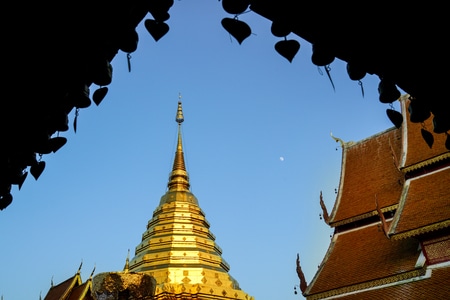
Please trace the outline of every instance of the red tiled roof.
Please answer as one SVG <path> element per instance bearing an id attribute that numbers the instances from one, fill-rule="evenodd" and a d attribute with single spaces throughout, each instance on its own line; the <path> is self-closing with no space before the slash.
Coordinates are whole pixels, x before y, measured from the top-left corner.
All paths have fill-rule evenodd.
<path id="1" fill-rule="evenodd" d="M 79 299 L 88 300 L 93 299 L 91 295 L 91 286 L 89 283 L 89 281 L 86 282 L 79 286 L 74 288 L 70 294 L 69 298 L 66 300 L 81 300 Z M 85 296 L 82 298 L 83 294 Z"/>
<path id="2" fill-rule="evenodd" d="M 374 299 L 381 300 L 404 299 L 448 299 L 450 292 L 450 267 L 444 267 L 446 268 L 432 269 L 431 277 L 422 280 L 414 281 L 399 285 L 388 286 L 384 288 L 365 291 L 339 297 L 339 299 L 346 300 Z"/>
<path id="3" fill-rule="evenodd" d="M 430 231 L 440 223 L 445 221 L 450 222 L 450 166 L 437 171 L 415 178 L 406 181 L 404 191 L 402 195 L 398 210 L 394 218 L 390 231 L 390 235 L 402 234 L 409 236 Z M 447 228 L 450 224 L 446 224 Z"/>
<path id="4" fill-rule="evenodd" d="M 63 295 L 68 291 L 74 282 L 74 281 L 78 281 L 78 274 L 75 275 L 62 282 L 57 285 L 51 287 L 48 292 L 44 299 L 45 300 L 60 300 Z"/>
<path id="5" fill-rule="evenodd" d="M 344 146 L 340 188 L 337 200 L 330 217 L 330 225 L 340 221 L 370 212 L 375 211 L 376 207 L 376 197 L 381 208 L 397 204 L 402 191 L 403 175 L 395 165 L 400 157 L 401 143 L 401 131 L 396 129 L 391 129 L 354 144 Z"/>
<path id="6" fill-rule="evenodd" d="M 328 291 L 381 279 L 391 276 L 403 274 L 416 270 L 415 264 L 419 256 L 419 242 L 414 239 L 398 240 L 394 241 L 387 238 L 377 224 L 367 226 L 341 233 L 335 235 L 322 264 L 319 270 L 311 283 L 307 289 L 305 295 L 311 295 L 321 293 Z"/>
<path id="7" fill-rule="evenodd" d="M 304 294 L 309 299 L 337 296 L 342 299 L 442 299 L 450 295 L 450 268 L 448 264 L 439 269 L 438 263 L 446 261 L 448 254 L 445 250 L 448 242 L 442 242 L 442 231 L 436 231 L 437 235 L 427 236 L 432 259 L 426 254 L 420 257 L 419 240 L 415 238 L 404 238 L 444 228 L 450 227 L 450 168 L 449 163 L 450 151 L 445 148 L 445 134 L 435 135 L 432 150 L 428 147 L 421 134 L 422 124 L 410 123 L 407 110 L 408 95 L 401 98 L 403 115 L 405 122 L 400 129 L 391 129 L 356 143 L 344 143 L 340 186 L 337 199 L 330 217 L 329 225 L 336 228 L 335 234 L 325 257 L 318 271 Z M 381 209 L 396 211 L 394 219 L 388 222 L 390 240 L 385 236 L 380 222 L 363 225 L 376 220 L 376 199 Z M 435 269 L 430 269 L 417 262 L 424 260 L 428 263 L 433 262 Z M 427 130 L 432 132 L 431 118 L 423 124 Z M 428 279 L 431 270 L 433 275 Z M 445 285 L 444 289 L 438 285 Z"/>
<path id="8" fill-rule="evenodd" d="M 408 146 L 403 151 L 404 156 L 401 163 L 401 168 L 406 168 L 434 157 L 441 155 L 441 154 L 450 152 L 445 146 L 446 134 L 437 134 L 433 132 L 432 116 L 424 122 L 425 129 L 433 134 L 434 140 L 431 150 L 423 138 L 421 133 L 422 125 L 421 123 L 413 123 L 409 121 L 410 119 L 408 109 L 410 101 L 404 96 L 401 102 L 403 108 L 404 122 L 402 126 L 403 135 L 406 140 L 404 144 Z"/>

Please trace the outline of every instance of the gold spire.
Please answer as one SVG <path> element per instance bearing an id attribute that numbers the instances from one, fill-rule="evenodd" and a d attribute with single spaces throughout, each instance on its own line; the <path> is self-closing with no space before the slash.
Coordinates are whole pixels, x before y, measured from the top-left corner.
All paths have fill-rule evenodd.
<path id="1" fill-rule="evenodd" d="M 129 261 L 130 251 L 128 248 L 128 254 L 126 260 L 125 265 L 123 269 L 124 274 L 125 273 L 128 273 L 129 271 Z"/>
<path id="2" fill-rule="evenodd" d="M 176 121 L 178 124 L 178 136 L 177 149 L 175 155 L 172 171 L 169 177 L 169 181 L 168 186 L 169 191 L 189 191 L 189 185 L 190 187 L 188 175 L 185 166 L 184 157 L 182 145 L 181 130 L 181 124 L 184 120 L 182 109 L 182 105 L 181 101 L 178 101 L 178 107 L 176 117 Z M 181 96 L 178 97 L 181 99 Z"/>
<path id="3" fill-rule="evenodd" d="M 135 249 L 135 255 L 129 262 L 129 274 L 149 274 L 156 280 L 155 299 L 172 299 L 184 297 L 188 299 L 218 299 L 255 300 L 239 288 L 238 282 L 229 274 L 230 266 L 222 257 L 222 251 L 215 241 L 215 235 L 209 230 L 210 225 L 200 207 L 196 198 L 189 189 L 189 180 L 185 166 L 181 135 L 181 124 L 184 120 L 181 102 L 179 98 L 177 114 L 175 119 L 178 124 L 178 141 L 173 165 L 168 184 L 168 190 L 161 198 L 158 207 L 154 210 L 152 219 L 148 221 L 146 229 L 142 236 L 142 241 Z"/>

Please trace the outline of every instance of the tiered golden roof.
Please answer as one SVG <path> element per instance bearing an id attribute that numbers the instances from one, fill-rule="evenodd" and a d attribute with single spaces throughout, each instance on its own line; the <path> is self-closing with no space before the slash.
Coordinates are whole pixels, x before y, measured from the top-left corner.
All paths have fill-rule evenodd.
<path id="1" fill-rule="evenodd" d="M 152 276 L 156 279 L 155 299 L 170 299 L 182 296 L 188 299 L 255 299 L 239 288 L 239 284 L 228 272 L 230 268 L 228 264 L 222 257 L 222 250 L 215 242 L 215 237 L 209 230 L 210 226 L 196 198 L 190 191 L 189 177 L 185 165 L 181 134 L 181 124 L 184 120 L 181 101 L 179 101 L 176 119 L 178 126 L 178 141 L 172 171 L 169 177 L 168 190 L 161 198 L 159 205 L 153 213 L 152 219 L 148 222 L 147 229 L 143 234 L 142 241 L 135 249 L 135 256 L 129 263 L 129 272 L 143 272 Z"/>

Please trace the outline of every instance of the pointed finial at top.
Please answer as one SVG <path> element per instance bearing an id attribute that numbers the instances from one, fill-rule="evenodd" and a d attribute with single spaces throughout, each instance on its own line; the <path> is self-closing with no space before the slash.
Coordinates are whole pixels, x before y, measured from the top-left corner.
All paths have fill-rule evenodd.
<path id="1" fill-rule="evenodd" d="M 128 253 L 125 264 L 123 271 L 126 273 L 128 273 L 129 269 L 129 261 L 130 251 L 128 248 Z"/>
<path id="2" fill-rule="evenodd" d="M 342 148 L 343 148 L 345 143 L 344 142 L 343 140 L 337 137 L 333 136 L 332 132 L 330 132 L 331 137 L 335 140 L 335 141 L 340 143 Z"/>
<path id="3" fill-rule="evenodd" d="M 81 272 L 82 264 L 83 266 L 83 261 L 82 259 L 79 267 L 77 273 L 80 273 Z"/>
<path id="4" fill-rule="evenodd" d="M 176 117 L 176 121 L 179 125 L 180 124 L 184 121 L 183 111 L 182 110 L 181 93 L 179 96 L 178 107 Z"/>
<path id="5" fill-rule="evenodd" d="M 181 124 L 184 120 L 182 109 L 181 101 L 178 101 L 178 107 L 177 111 L 176 120 L 178 124 L 178 137 L 177 148 L 173 165 L 172 171 L 169 177 L 168 187 L 170 191 L 178 190 L 179 191 L 188 191 L 190 186 L 189 182 L 189 178 L 186 169 L 185 164 L 182 144 L 181 129 Z M 182 97 L 179 95 L 179 99 Z"/>
<path id="6" fill-rule="evenodd" d="M 94 273 L 96 268 L 95 264 L 94 267 L 90 275 L 89 279 L 92 279 Z"/>
<path id="7" fill-rule="evenodd" d="M 296 265 L 296 270 L 298 277 L 300 281 L 300 288 L 302 293 L 304 293 L 307 287 L 307 283 L 303 272 L 300 263 L 299 254 L 297 254 Z"/>

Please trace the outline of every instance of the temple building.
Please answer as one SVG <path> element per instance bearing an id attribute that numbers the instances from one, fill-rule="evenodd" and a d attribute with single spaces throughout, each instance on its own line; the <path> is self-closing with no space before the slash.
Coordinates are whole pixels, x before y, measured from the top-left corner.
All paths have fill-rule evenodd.
<path id="1" fill-rule="evenodd" d="M 229 274 L 230 266 L 222 257 L 222 250 L 216 243 L 214 234 L 209 230 L 210 226 L 195 196 L 191 193 L 188 174 L 186 170 L 182 142 L 181 125 L 184 120 L 181 101 L 179 101 L 176 119 L 178 126 L 178 141 L 172 170 L 169 177 L 167 192 L 161 198 L 159 204 L 153 213 L 142 236 L 142 240 L 135 249 L 135 255 L 131 260 L 127 258 L 123 271 L 101 273 L 89 278 L 88 282 L 82 283 L 79 272 L 72 278 L 50 288 L 45 300 L 60 299 L 64 300 L 117 299 L 156 299 L 160 300 L 179 299 L 224 299 L 253 300 L 254 298 L 239 288 L 238 282 Z M 76 292 L 82 286 L 86 286 L 83 293 Z"/>
<path id="2" fill-rule="evenodd" d="M 94 271 L 92 271 L 91 275 L 88 280 L 83 283 L 81 276 L 81 269 L 82 263 L 79 268 L 75 275 L 56 285 L 53 285 L 53 279 L 51 285 L 51 286 L 44 300 L 93 300 L 92 291 L 92 276 Z"/>
<path id="3" fill-rule="evenodd" d="M 448 145 L 448 132 L 440 134 L 431 133 L 433 125 L 430 117 L 425 122 L 411 122 L 416 116 L 411 116 L 409 106 L 410 100 L 407 94 L 399 99 L 402 108 L 403 124 L 358 142 L 345 142 L 335 137 L 343 148 L 340 184 L 334 206 L 329 216 L 321 195 L 320 199 L 324 220 L 334 231 L 329 247 L 311 283 L 307 286 L 298 257 L 297 262 L 297 271 L 303 296 L 309 299 L 450 299 L 450 153 Z"/>

